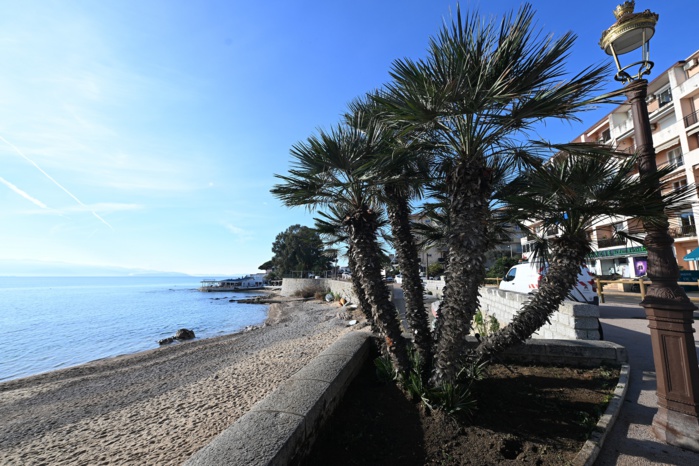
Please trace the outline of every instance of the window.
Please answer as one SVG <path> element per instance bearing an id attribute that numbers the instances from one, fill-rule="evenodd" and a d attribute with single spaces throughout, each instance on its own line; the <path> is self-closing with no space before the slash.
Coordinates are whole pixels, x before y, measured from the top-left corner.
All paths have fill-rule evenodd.
<path id="1" fill-rule="evenodd" d="M 681 214 L 680 213 L 680 217 L 682 226 L 690 226 L 695 224 L 695 222 L 694 217 L 692 212 L 686 212 Z"/>
<path id="2" fill-rule="evenodd" d="M 607 129 L 602 132 L 602 133 L 600 141 L 603 143 L 609 142 L 611 138 L 610 131 L 611 130 Z"/>
<path id="3" fill-rule="evenodd" d="M 668 152 L 668 163 L 675 168 L 680 167 L 684 165 L 683 156 L 681 149 L 681 146 L 673 149 Z"/>
<path id="4" fill-rule="evenodd" d="M 672 101 L 672 96 L 670 87 L 668 87 L 668 88 L 664 90 L 657 93 L 656 96 L 659 102 L 659 107 L 662 107 Z"/>
<path id="5" fill-rule="evenodd" d="M 673 184 L 673 190 L 678 190 L 682 188 L 687 186 L 687 182 L 686 179 L 680 179 L 682 180 L 674 181 Z"/>

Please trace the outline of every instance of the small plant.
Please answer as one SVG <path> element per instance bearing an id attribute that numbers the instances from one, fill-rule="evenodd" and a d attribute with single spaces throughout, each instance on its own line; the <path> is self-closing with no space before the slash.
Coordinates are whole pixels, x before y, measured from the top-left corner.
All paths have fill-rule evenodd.
<path id="1" fill-rule="evenodd" d="M 392 363 L 388 355 L 382 355 L 374 360 L 374 364 L 376 368 L 376 374 L 378 379 L 384 383 L 397 380 L 397 372 L 394 368 Z"/>
<path id="2" fill-rule="evenodd" d="M 477 402 L 472 392 L 470 383 L 464 383 L 460 381 L 456 383 L 446 383 L 430 391 L 429 398 L 433 406 L 440 409 L 451 416 L 461 415 L 470 416 L 476 409 Z"/>
<path id="3" fill-rule="evenodd" d="M 475 329 L 477 334 L 484 337 L 496 332 L 500 329 L 500 324 L 498 320 L 493 316 L 488 316 L 479 309 L 474 316 L 474 323 Z"/>
<path id="4" fill-rule="evenodd" d="M 585 428 L 590 431 L 597 425 L 597 418 L 584 411 L 580 411 L 578 414 L 578 418 L 577 423 Z"/>

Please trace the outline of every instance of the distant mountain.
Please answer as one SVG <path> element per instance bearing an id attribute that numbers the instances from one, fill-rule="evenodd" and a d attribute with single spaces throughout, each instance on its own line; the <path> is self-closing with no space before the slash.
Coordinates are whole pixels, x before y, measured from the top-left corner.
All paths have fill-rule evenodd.
<path id="1" fill-rule="evenodd" d="M 34 261 L 0 260 L 0 276 L 189 276 L 186 274 L 175 272 L 166 272 L 141 269 L 107 266 L 102 266 L 55 262 Z"/>

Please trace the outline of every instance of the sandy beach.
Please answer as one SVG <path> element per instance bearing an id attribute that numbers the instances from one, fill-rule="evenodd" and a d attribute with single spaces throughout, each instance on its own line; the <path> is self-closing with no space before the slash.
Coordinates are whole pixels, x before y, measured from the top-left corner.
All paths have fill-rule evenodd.
<path id="1" fill-rule="evenodd" d="M 357 329 L 336 316 L 343 310 L 337 303 L 328 304 L 315 301 L 289 301 L 271 305 L 268 319 L 263 327 L 243 333 L 177 344 L 131 355 L 104 360 L 0 384 L 0 463 L 25 465 L 180 464 L 246 412 L 280 383 L 297 371 L 344 333 Z"/>

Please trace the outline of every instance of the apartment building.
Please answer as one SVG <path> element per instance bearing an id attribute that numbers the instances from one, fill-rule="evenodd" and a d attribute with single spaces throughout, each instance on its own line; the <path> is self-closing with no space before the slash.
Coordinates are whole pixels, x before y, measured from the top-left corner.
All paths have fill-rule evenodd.
<path id="1" fill-rule="evenodd" d="M 669 165 L 674 168 L 666 179 L 669 190 L 699 182 L 699 50 L 685 60 L 676 63 L 649 83 L 647 102 L 656 154 L 656 162 L 659 167 Z M 588 233 L 594 249 L 588 260 L 588 267 L 598 274 L 617 274 L 631 278 L 645 275 L 647 267 L 647 254 L 643 244 L 615 237 L 614 232 L 620 230 L 639 237 L 643 237 L 643 227 L 637 219 L 620 218 L 602 220 Z M 618 149 L 631 152 L 635 151 L 634 130 L 630 104 L 626 103 L 619 106 L 573 141 L 586 142 L 592 141 L 607 143 Z M 699 199 L 696 191 L 681 213 L 670 218 L 670 233 L 674 240 L 674 249 L 678 264 L 683 270 L 698 270 L 697 263 L 684 257 L 699 247 L 695 219 L 699 217 Z M 521 239 L 524 258 L 530 254 L 531 236 Z M 529 227 L 538 234 L 555 235 L 555 231 L 541 232 L 541 225 L 533 224 Z"/>

